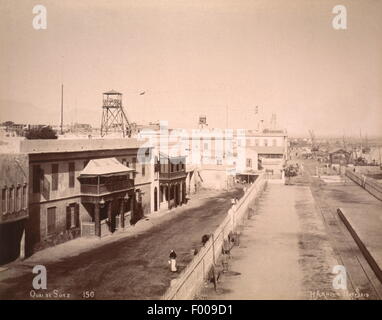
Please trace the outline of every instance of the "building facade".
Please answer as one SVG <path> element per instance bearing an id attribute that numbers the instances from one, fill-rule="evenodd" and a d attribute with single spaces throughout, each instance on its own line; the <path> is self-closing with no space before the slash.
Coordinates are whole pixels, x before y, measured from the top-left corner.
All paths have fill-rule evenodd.
<path id="1" fill-rule="evenodd" d="M 26 227 L 26 249 L 28 255 L 49 246 L 55 245 L 77 237 L 91 235 L 101 236 L 111 233 L 130 222 L 133 224 L 145 215 L 154 211 L 154 194 L 153 189 L 159 189 L 159 179 L 155 180 L 155 174 L 151 159 L 152 148 L 145 147 L 144 153 L 150 159 L 146 163 L 139 160 L 139 152 L 143 144 L 135 139 L 83 139 L 81 140 L 26 140 L 21 142 L 21 150 L 29 155 L 29 217 Z"/>
<path id="2" fill-rule="evenodd" d="M 159 202 L 161 209 L 162 207 L 170 209 L 179 205 L 186 203 L 186 195 L 187 191 L 186 184 L 186 157 L 182 156 L 170 156 L 164 153 L 160 153 L 160 158 L 159 181 L 160 186 L 159 197 Z"/>
<path id="3" fill-rule="evenodd" d="M 23 258 L 25 255 L 25 228 L 28 217 L 28 184 L 29 180 L 28 163 L 28 157 L 24 154 L 0 154 L 0 176 L 1 198 L 0 229 L 0 265 L 8 263 L 18 258 Z"/>

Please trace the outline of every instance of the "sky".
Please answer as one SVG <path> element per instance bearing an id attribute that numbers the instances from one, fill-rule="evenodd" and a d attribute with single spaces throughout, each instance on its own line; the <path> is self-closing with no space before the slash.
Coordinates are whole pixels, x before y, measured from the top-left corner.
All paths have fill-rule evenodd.
<path id="1" fill-rule="evenodd" d="M 0 0 L 0 121 L 11 120 L 18 122 L 59 124 L 60 120 L 61 84 L 64 83 L 64 122 L 68 124 L 76 122 L 100 126 L 102 110 L 102 92 L 113 89 L 123 93 L 123 104 L 130 121 L 140 123 L 162 120 L 168 120 L 170 127 L 197 128 L 198 116 L 205 113 L 210 128 L 256 128 L 260 118 L 269 121 L 272 114 L 276 114 L 278 123 L 292 135 L 307 135 L 310 128 L 317 135 L 358 135 L 360 130 L 370 136 L 382 134 L 382 0 L 212 0 L 208 1 L 120 0 L 72 0 L 58 1 Z M 32 26 L 33 6 L 43 4 L 47 10 L 47 30 L 35 30 Z M 340 4 L 347 8 L 347 30 L 336 30 L 332 27 L 333 7 Z M 254 113 L 257 105 L 260 113 Z"/>

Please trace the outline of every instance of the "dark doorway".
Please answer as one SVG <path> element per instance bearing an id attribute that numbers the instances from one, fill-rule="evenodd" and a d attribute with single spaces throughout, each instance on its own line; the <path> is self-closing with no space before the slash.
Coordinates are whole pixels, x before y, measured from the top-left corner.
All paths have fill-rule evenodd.
<path id="1" fill-rule="evenodd" d="M 157 211 L 158 209 L 158 196 L 157 187 L 155 187 L 154 190 L 154 211 Z"/>

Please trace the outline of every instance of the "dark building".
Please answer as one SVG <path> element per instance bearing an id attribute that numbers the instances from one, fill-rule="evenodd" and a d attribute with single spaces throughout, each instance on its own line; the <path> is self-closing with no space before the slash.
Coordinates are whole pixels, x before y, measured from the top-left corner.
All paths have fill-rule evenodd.
<path id="1" fill-rule="evenodd" d="M 341 148 L 337 149 L 335 149 L 330 151 L 329 154 L 329 161 L 330 165 L 345 166 L 348 164 L 350 159 L 351 153 Z"/>
<path id="2" fill-rule="evenodd" d="M 25 227 L 28 216 L 28 159 L 27 155 L 19 154 L 0 154 L 0 176 L 1 198 L 0 231 L 0 264 L 6 264 L 18 258 L 23 258 L 25 254 Z"/>

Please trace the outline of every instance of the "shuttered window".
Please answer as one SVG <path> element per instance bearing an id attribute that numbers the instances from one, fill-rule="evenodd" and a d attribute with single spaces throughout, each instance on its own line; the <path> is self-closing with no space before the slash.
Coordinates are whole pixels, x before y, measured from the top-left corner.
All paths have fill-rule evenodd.
<path id="1" fill-rule="evenodd" d="M 70 163 L 69 164 L 69 188 L 73 188 L 75 185 L 75 164 L 76 163 L 72 162 Z"/>
<path id="2" fill-rule="evenodd" d="M 1 207 L 2 213 L 6 213 L 7 209 L 6 205 L 7 195 L 7 190 L 8 189 L 4 188 L 2 190 Z"/>
<path id="3" fill-rule="evenodd" d="M 39 165 L 34 165 L 33 168 L 33 193 L 40 193 L 41 174 L 41 170 Z"/>
<path id="4" fill-rule="evenodd" d="M 47 234 L 51 234 L 55 232 L 56 226 L 56 207 L 52 207 L 47 209 Z"/>
<path id="5" fill-rule="evenodd" d="M 66 229 L 69 230 L 74 228 L 78 228 L 80 226 L 79 211 L 79 204 L 77 203 L 73 204 L 72 204 L 66 207 Z"/>
<path id="6" fill-rule="evenodd" d="M 58 171 L 59 167 L 58 164 L 52 164 L 52 190 L 57 190 L 58 188 Z"/>

